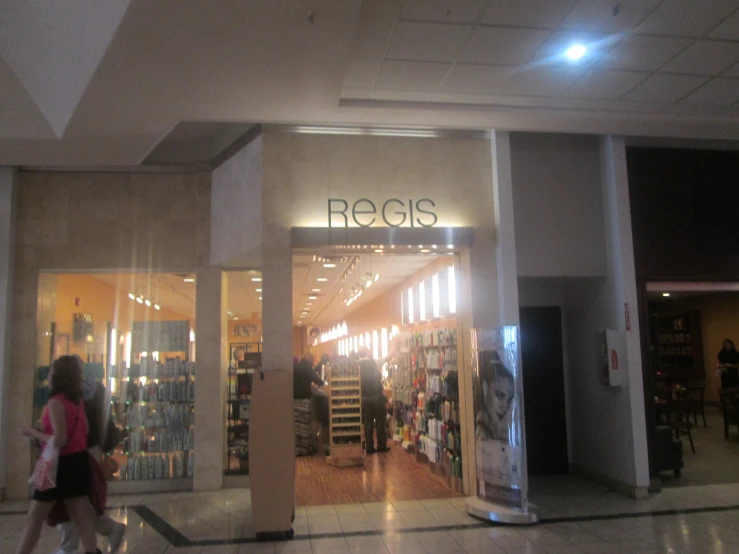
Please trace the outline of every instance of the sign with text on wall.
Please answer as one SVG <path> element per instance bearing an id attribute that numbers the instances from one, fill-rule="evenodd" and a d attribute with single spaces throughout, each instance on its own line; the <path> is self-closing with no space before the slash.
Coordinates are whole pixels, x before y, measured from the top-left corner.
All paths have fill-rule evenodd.
<path id="1" fill-rule="evenodd" d="M 411 198 L 407 199 L 390 198 L 379 202 L 365 198 L 361 198 L 351 202 L 342 198 L 329 198 L 328 203 L 328 228 L 341 227 L 371 227 L 376 226 L 399 227 L 433 227 L 439 221 L 435 211 L 436 203 L 428 198 L 415 199 Z"/>

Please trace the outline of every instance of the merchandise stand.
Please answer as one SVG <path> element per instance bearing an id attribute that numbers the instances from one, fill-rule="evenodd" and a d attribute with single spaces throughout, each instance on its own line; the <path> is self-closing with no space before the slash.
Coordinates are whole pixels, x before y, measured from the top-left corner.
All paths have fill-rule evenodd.
<path id="1" fill-rule="evenodd" d="M 326 458 L 326 463 L 339 467 L 347 467 L 365 464 L 362 429 L 362 419 L 360 378 L 358 365 L 345 362 L 339 362 L 328 365 L 327 371 L 329 400 L 330 425 L 330 453 Z"/>
<path id="2" fill-rule="evenodd" d="M 252 383 L 251 422 L 249 438 L 251 489 L 254 525 L 258 540 L 265 539 L 274 534 L 284 534 L 289 538 L 293 537 L 292 522 L 294 518 L 295 492 L 295 468 L 292 373 L 284 369 L 255 373 Z M 286 440 L 276 441 L 273 437 L 291 437 Z"/>

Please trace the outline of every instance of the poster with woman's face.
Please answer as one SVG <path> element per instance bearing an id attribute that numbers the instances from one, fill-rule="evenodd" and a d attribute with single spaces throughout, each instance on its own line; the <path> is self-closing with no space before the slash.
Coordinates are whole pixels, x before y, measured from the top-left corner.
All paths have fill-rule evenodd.
<path id="1" fill-rule="evenodd" d="M 478 496 L 487 501 L 519 508 L 525 505 L 527 492 L 523 427 L 523 400 L 521 387 L 519 339 L 517 327 L 503 327 L 488 331 L 473 330 L 473 356 L 475 411 L 475 438 L 478 473 Z"/>

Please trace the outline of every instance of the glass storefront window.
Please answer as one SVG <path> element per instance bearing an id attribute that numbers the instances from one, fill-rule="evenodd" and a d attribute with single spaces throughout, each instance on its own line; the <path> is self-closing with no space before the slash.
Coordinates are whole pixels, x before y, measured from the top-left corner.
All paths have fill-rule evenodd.
<path id="1" fill-rule="evenodd" d="M 195 274 L 107 273 L 72 274 L 60 273 L 45 273 L 40 276 L 38 324 L 39 329 L 38 366 L 35 404 L 36 416 L 40 416 L 48 398 L 48 365 L 61 355 L 77 355 L 83 360 L 86 380 L 91 387 L 98 380 L 106 389 L 111 402 L 106 404 L 110 419 L 119 429 L 121 440 L 104 454 L 111 480 L 128 481 L 192 477 L 194 465 L 195 383 L 196 378 L 195 349 Z"/>

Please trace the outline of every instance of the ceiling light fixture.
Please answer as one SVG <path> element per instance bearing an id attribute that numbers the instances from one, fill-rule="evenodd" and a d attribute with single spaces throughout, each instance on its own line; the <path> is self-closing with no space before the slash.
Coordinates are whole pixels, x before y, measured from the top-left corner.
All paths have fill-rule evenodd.
<path id="1" fill-rule="evenodd" d="M 144 303 L 143 302 L 143 298 L 144 297 L 140 296 L 136 298 L 136 302 L 140 304 Z"/>
<path id="2" fill-rule="evenodd" d="M 384 253 L 384 250 L 382 249 L 375 249 L 374 252 L 380 254 Z"/>
<path id="3" fill-rule="evenodd" d="M 316 300 L 317 298 L 317 296 L 312 295 L 308 297 L 310 301 L 311 300 Z"/>
<path id="4" fill-rule="evenodd" d="M 260 296 L 257 298 L 261 301 L 262 300 L 262 296 Z"/>
<path id="5" fill-rule="evenodd" d="M 154 306 L 155 310 L 159 311 L 161 308 L 161 306 L 157 303 L 155 303 Z"/>
<path id="6" fill-rule="evenodd" d="M 320 282 L 327 282 L 328 280 L 327 278 L 321 277 L 322 278 L 317 278 L 317 281 Z"/>
<path id="7" fill-rule="evenodd" d="M 666 292 L 661 295 L 664 297 L 669 297 L 671 296 L 670 293 Z"/>
<path id="8" fill-rule="evenodd" d="M 250 281 L 255 282 L 262 282 L 262 278 L 258 277 L 254 277 L 250 279 L 252 280 Z"/>
<path id="9" fill-rule="evenodd" d="M 149 299 L 145 299 L 145 301 L 144 302 L 147 307 L 150 307 L 151 305 L 151 301 Z"/>
<path id="10" fill-rule="evenodd" d="M 587 48 L 581 44 L 573 44 L 565 51 L 565 55 L 569 60 L 573 61 L 577 61 L 584 57 L 587 52 Z"/>
<path id="11" fill-rule="evenodd" d="M 324 262 L 323 267 L 328 269 L 335 268 L 336 266 L 336 264 L 332 263 L 325 263 Z"/>
<path id="12" fill-rule="evenodd" d="M 187 277 L 182 280 L 187 283 L 191 283 L 195 282 L 195 279 L 191 277 Z"/>
<path id="13" fill-rule="evenodd" d="M 314 288 L 313 287 L 312 292 L 321 292 L 321 289 L 319 288 Z"/>
<path id="14" fill-rule="evenodd" d="M 262 289 L 260 288 L 258 288 L 254 290 L 257 292 L 260 293 L 262 292 Z"/>
<path id="15" fill-rule="evenodd" d="M 130 292 L 129 291 L 128 296 L 131 300 L 135 300 L 136 297 L 134 293 Z"/>
<path id="16" fill-rule="evenodd" d="M 429 253 L 432 252 L 428 249 L 421 249 L 420 252 L 423 253 Z"/>

